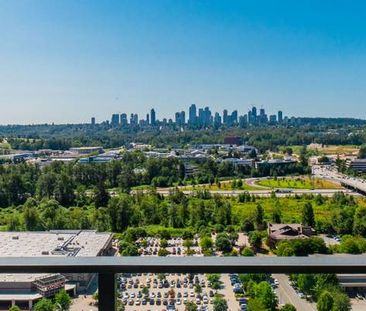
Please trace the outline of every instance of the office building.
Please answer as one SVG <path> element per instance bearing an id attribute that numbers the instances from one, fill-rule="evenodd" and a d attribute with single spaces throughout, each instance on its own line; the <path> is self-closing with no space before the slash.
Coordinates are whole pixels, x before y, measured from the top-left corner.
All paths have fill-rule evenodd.
<path id="1" fill-rule="evenodd" d="M 276 115 L 270 115 L 269 121 L 271 125 L 272 123 L 272 125 L 276 124 L 277 120 L 277 119 Z"/>
<path id="2" fill-rule="evenodd" d="M 279 123 L 281 123 L 279 124 L 283 123 L 283 112 L 282 111 L 278 111 L 278 120 L 277 118 L 278 122 Z"/>
<path id="3" fill-rule="evenodd" d="M 91 125 L 95 125 L 96 124 L 96 120 L 95 117 L 92 117 L 91 120 Z"/>
<path id="4" fill-rule="evenodd" d="M 151 109 L 150 114 L 150 118 L 151 122 L 150 120 L 152 126 L 155 126 L 156 124 L 156 114 L 154 109 Z"/>
<path id="5" fill-rule="evenodd" d="M 113 114 L 111 120 L 111 125 L 114 126 L 118 126 L 119 124 L 120 119 L 119 114 Z"/>
<path id="6" fill-rule="evenodd" d="M 366 172 L 366 159 L 355 159 L 351 161 L 349 165 L 351 169 L 352 169 L 359 172 Z"/>
<path id="7" fill-rule="evenodd" d="M 228 112 L 225 108 L 223 111 L 223 123 L 224 125 L 228 125 Z"/>
<path id="8" fill-rule="evenodd" d="M 239 126 L 242 128 L 247 126 L 248 122 L 248 115 L 246 114 L 244 115 L 239 117 Z"/>
<path id="9" fill-rule="evenodd" d="M 257 108 L 254 106 L 253 105 L 251 112 L 252 120 L 251 124 L 252 122 L 253 124 L 257 122 Z"/>
<path id="10" fill-rule="evenodd" d="M 219 128 L 220 127 L 222 123 L 222 119 L 218 112 L 216 112 L 214 116 L 214 126 L 215 128 Z"/>
<path id="11" fill-rule="evenodd" d="M 231 113 L 231 125 L 234 125 L 238 123 L 238 112 L 239 111 L 235 110 Z"/>
<path id="12" fill-rule="evenodd" d="M 130 116 L 130 125 L 133 126 L 137 126 L 138 124 L 138 116 L 137 114 L 133 114 L 133 112 Z"/>
<path id="13" fill-rule="evenodd" d="M 183 111 L 181 112 L 176 112 L 175 115 L 175 122 L 177 126 L 183 127 L 185 124 L 185 112 Z"/>
<path id="14" fill-rule="evenodd" d="M 120 122 L 122 127 L 127 127 L 128 124 L 127 115 L 126 113 L 122 113 L 120 116 Z"/>
<path id="15" fill-rule="evenodd" d="M 189 108 L 189 119 L 188 123 L 191 125 L 195 125 L 197 120 L 197 109 L 195 104 L 192 104 Z"/>

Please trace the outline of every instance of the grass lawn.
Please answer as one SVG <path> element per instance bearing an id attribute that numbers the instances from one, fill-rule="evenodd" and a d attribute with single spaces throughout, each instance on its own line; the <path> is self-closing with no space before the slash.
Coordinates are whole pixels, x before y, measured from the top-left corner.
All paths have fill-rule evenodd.
<path id="1" fill-rule="evenodd" d="M 301 177 L 292 178 L 292 177 L 283 177 L 275 179 L 274 178 L 258 180 L 257 184 L 259 185 L 271 188 L 280 188 L 301 189 L 339 189 L 342 187 L 337 184 L 327 180 L 317 178 Z"/>

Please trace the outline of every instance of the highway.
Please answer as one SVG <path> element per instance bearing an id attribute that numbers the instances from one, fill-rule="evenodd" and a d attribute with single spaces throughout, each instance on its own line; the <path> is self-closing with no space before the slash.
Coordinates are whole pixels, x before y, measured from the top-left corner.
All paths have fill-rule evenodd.
<path id="1" fill-rule="evenodd" d="M 332 196 L 336 193 L 342 192 L 346 194 L 352 195 L 359 196 L 360 194 L 348 189 L 326 189 L 304 190 L 295 189 L 288 191 L 287 190 L 276 192 L 276 197 L 283 197 L 299 195 L 308 194 L 316 195 L 318 194 L 326 196 Z M 249 191 L 245 190 L 208 190 L 212 194 L 218 194 L 224 196 L 238 196 L 242 193 L 249 193 L 249 194 L 261 197 L 270 197 L 273 191 L 269 189 L 267 190 L 253 190 Z M 163 196 L 167 196 L 174 189 L 159 188 L 155 191 Z M 187 195 L 194 195 L 198 189 L 196 190 L 183 190 L 182 192 Z"/>
<path id="2" fill-rule="evenodd" d="M 312 172 L 314 176 L 327 179 L 341 183 L 341 184 L 354 189 L 361 192 L 366 195 L 366 180 L 360 178 L 350 177 L 341 173 L 338 172 L 336 168 L 329 166 L 324 166 L 314 165 L 312 168 Z"/>

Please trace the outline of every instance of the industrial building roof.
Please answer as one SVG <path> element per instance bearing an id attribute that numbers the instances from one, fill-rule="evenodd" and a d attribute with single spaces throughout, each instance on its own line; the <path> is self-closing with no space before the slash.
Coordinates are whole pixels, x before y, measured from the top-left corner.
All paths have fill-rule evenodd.
<path id="1" fill-rule="evenodd" d="M 22 257 L 59 256 L 63 257 L 68 256 L 97 256 L 102 249 L 109 243 L 112 237 L 111 233 L 99 233 L 95 231 L 83 230 L 67 231 L 62 230 L 58 231 L 34 232 L 0 232 L 0 241 L 1 257 Z"/>

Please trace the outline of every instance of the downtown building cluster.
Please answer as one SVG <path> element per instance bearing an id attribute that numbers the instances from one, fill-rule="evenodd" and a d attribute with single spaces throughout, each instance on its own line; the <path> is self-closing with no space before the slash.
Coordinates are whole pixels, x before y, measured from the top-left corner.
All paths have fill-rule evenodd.
<path id="1" fill-rule="evenodd" d="M 103 122 L 113 127 L 120 127 L 124 128 L 131 127 L 149 127 L 170 126 L 174 126 L 178 128 L 186 128 L 199 129 L 203 128 L 238 127 L 268 125 L 287 124 L 289 121 L 288 117 L 283 117 L 282 111 L 278 111 L 277 114 L 268 115 L 262 107 L 259 112 L 255 106 L 244 115 L 239 115 L 237 110 L 230 112 L 226 109 L 224 109 L 222 114 L 215 112 L 213 114 L 209 107 L 201 108 L 197 108 L 195 104 L 193 104 L 189 107 L 188 116 L 185 111 L 176 112 L 174 118 L 169 119 L 165 118 L 161 120 L 157 119 L 155 109 L 151 109 L 150 113 L 146 114 L 145 118 L 139 118 L 138 114 L 133 113 L 128 116 L 126 113 L 118 114 L 112 114 L 111 120 Z M 91 125 L 97 124 L 95 118 L 91 118 Z"/>

